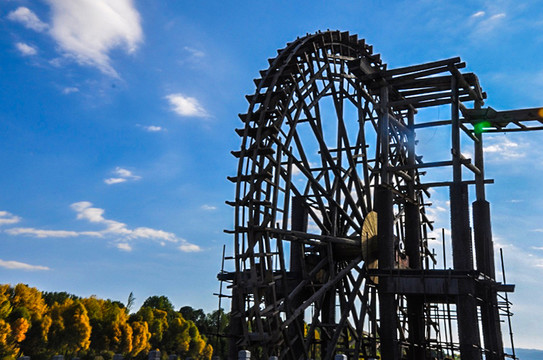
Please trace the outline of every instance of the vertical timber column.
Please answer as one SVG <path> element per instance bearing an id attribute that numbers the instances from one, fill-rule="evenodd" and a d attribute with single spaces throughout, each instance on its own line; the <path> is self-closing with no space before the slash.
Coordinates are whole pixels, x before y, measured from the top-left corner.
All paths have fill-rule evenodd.
<path id="1" fill-rule="evenodd" d="M 229 351 L 228 359 L 236 359 L 238 352 L 241 348 L 239 347 L 238 342 L 243 335 L 242 321 L 241 316 L 241 312 L 243 308 L 242 297 L 240 293 L 240 288 L 238 284 L 242 283 L 241 282 L 241 277 L 238 272 L 235 273 L 234 286 L 232 292 L 232 300 L 230 326 Z"/>
<path id="2" fill-rule="evenodd" d="M 380 183 L 376 191 L 376 207 L 378 215 L 379 269 L 380 273 L 394 269 L 393 211 L 392 210 L 393 205 L 388 168 L 389 156 L 389 123 L 388 84 L 382 84 L 380 95 L 379 127 L 380 145 Z M 381 359 L 386 360 L 399 360 L 399 350 L 397 338 L 397 310 L 395 298 L 395 294 L 384 293 L 386 286 L 386 277 L 379 277 L 379 302 Z"/>
<path id="3" fill-rule="evenodd" d="M 416 194 L 414 186 L 415 180 L 415 141 L 414 118 L 414 109 L 410 108 L 408 111 L 408 127 L 409 129 L 407 147 L 408 147 L 408 165 L 410 166 L 408 173 L 410 179 L 407 185 L 408 201 L 405 205 L 406 217 L 406 253 L 409 259 L 409 267 L 412 269 L 421 269 L 420 242 L 420 219 L 418 198 Z M 423 312 L 424 302 L 422 295 L 408 295 L 407 300 L 409 335 L 409 351 L 408 358 L 412 360 L 424 359 L 424 316 Z"/>
<path id="4" fill-rule="evenodd" d="M 483 138 L 482 133 L 475 133 L 478 140 L 474 145 L 475 165 L 481 173 L 475 175 L 476 185 L 476 201 L 473 202 L 473 214 L 474 234 L 477 270 L 483 273 L 494 281 L 495 279 L 495 272 L 494 253 L 491 228 L 490 207 L 485 198 L 483 143 Z M 497 293 L 494 286 L 490 286 L 485 293 L 487 297 L 481 306 L 481 312 L 485 349 L 487 350 L 486 359 L 493 360 L 502 360 L 504 357 L 502 338 L 497 300 Z M 475 107 L 480 108 L 481 104 L 476 102 Z"/>
<path id="5" fill-rule="evenodd" d="M 467 185 L 462 183 L 462 167 L 461 160 L 459 106 L 459 95 L 457 79 L 453 74 L 451 81 L 451 88 L 452 92 L 451 101 L 452 138 L 453 182 L 450 189 L 451 227 L 451 233 L 453 253 L 453 264 L 455 270 L 473 270 L 473 256 L 469 220 L 468 192 Z M 473 294 L 457 296 L 457 305 L 458 327 L 461 356 L 462 360 L 481 360 L 481 355 L 476 300 Z"/>
<path id="6" fill-rule="evenodd" d="M 303 337 L 304 331 L 304 316 L 303 312 L 299 317 L 288 326 L 288 341 L 292 342 L 289 349 L 296 359 L 300 358 L 304 353 Z M 303 279 L 304 246 L 303 243 L 292 241 L 290 244 L 290 273 L 292 277 L 294 287 L 298 285 Z M 297 196 L 292 198 L 291 226 L 293 231 L 307 232 L 308 217 L 308 213 L 302 197 Z M 288 303 L 291 313 L 303 303 L 303 299 L 301 295 L 297 295 Z"/>

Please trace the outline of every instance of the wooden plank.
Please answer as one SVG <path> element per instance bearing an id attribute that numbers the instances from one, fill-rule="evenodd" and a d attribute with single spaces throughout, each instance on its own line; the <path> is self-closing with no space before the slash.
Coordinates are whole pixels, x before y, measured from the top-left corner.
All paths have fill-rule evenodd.
<path id="1" fill-rule="evenodd" d="M 415 65 L 387 70 L 384 74 L 385 77 L 416 72 L 423 70 L 450 65 L 457 64 L 461 62 L 460 56 L 452 58 L 431 62 Z"/>
<path id="2" fill-rule="evenodd" d="M 390 104 L 393 107 L 401 107 L 407 105 L 412 105 L 416 108 L 418 103 L 430 100 L 437 100 L 447 98 L 449 100 L 452 94 L 449 90 L 449 92 L 442 92 L 425 95 L 418 96 L 406 98 L 399 100 L 395 101 L 391 101 Z M 466 95 L 469 93 L 465 90 L 459 91 L 459 95 Z"/>
<path id="3" fill-rule="evenodd" d="M 470 96 L 472 96 L 474 99 L 482 102 L 483 100 L 483 95 L 481 92 L 477 92 L 471 88 L 471 87 L 463 76 L 455 66 L 449 66 L 449 68 L 451 72 L 456 78 L 458 80 L 458 84 L 463 88 L 469 92 Z"/>
<path id="4" fill-rule="evenodd" d="M 385 78 L 390 85 L 395 86 L 408 83 L 416 79 L 425 77 L 441 73 L 449 72 L 450 66 L 441 66 L 443 67 L 434 68 L 419 72 L 392 78 Z M 465 67 L 465 63 L 459 63 L 457 68 L 461 68 Z"/>

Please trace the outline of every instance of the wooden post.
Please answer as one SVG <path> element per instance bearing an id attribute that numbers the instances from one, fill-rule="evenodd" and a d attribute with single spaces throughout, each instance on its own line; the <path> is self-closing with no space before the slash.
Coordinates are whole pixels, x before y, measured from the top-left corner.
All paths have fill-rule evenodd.
<path id="1" fill-rule="evenodd" d="M 467 185 L 462 183 L 462 172 L 460 138 L 460 131 L 458 85 L 456 77 L 452 75 L 451 82 L 452 97 L 451 95 L 452 144 L 453 182 L 450 189 L 451 231 L 453 254 L 453 264 L 455 270 L 473 270 L 473 259 L 469 218 L 468 193 Z M 468 295 L 459 295 L 457 299 L 458 327 L 461 355 L 462 359 L 477 360 L 481 359 L 480 343 L 477 312 L 477 304 L 473 293 Z"/>
<path id="2" fill-rule="evenodd" d="M 389 187 L 389 173 L 388 169 L 389 153 L 389 126 L 388 103 L 388 85 L 383 84 L 381 91 L 379 119 L 380 153 L 380 184 L 376 190 L 376 208 L 378 215 L 379 266 L 380 272 L 393 270 L 394 266 L 393 212 L 392 192 Z M 391 360 L 395 360 L 399 359 L 399 351 L 397 337 L 397 308 L 394 294 L 384 293 L 386 278 L 379 277 L 379 306 L 381 355 L 383 359 Z"/>

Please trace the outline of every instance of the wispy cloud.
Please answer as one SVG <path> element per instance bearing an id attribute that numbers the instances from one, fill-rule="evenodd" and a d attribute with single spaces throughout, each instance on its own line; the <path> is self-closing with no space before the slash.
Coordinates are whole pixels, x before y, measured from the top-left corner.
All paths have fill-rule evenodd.
<path id="1" fill-rule="evenodd" d="M 43 271 L 50 270 L 50 268 L 45 266 L 36 265 L 32 265 L 16 261 L 7 261 L 0 259 L 0 267 L 1 267 L 12 270 L 38 271 Z"/>
<path id="2" fill-rule="evenodd" d="M 193 97 L 186 96 L 182 94 L 178 93 L 174 93 L 166 96 L 166 98 L 169 102 L 173 111 L 180 116 L 185 117 L 207 117 L 209 116 L 206 110 L 202 107 L 197 99 Z"/>
<path id="3" fill-rule="evenodd" d="M 506 17 L 506 14 L 504 13 L 499 13 L 494 15 L 489 18 L 489 21 L 496 21 L 498 20 Z"/>
<path id="4" fill-rule="evenodd" d="M 116 167 L 116 169 L 112 172 L 117 176 L 105 179 L 104 178 L 104 182 L 109 185 L 111 185 L 125 182 L 129 180 L 137 180 L 141 179 L 141 176 L 135 175 L 129 170 L 120 167 Z"/>
<path id="5" fill-rule="evenodd" d="M 217 210 L 217 207 L 215 206 L 205 204 L 201 206 L 201 208 L 202 210 L 211 211 Z"/>
<path id="6" fill-rule="evenodd" d="M 166 129 L 160 126 L 150 125 L 146 126 L 144 125 L 140 125 L 145 131 L 150 132 L 157 132 L 166 131 Z"/>
<path id="7" fill-rule="evenodd" d="M 120 250 L 128 252 L 132 251 L 132 246 L 130 244 L 126 243 L 119 243 L 115 246 Z"/>
<path id="8" fill-rule="evenodd" d="M 124 178 L 107 178 L 109 179 L 104 179 L 104 182 L 109 185 L 111 185 L 125 182 L 128 180 Z"/>
<path id="9" fill-rule="evenodd" d="M 197 245 L 191 243 L 184 239 L 178 237 L 173 233 L 162 230 L 145 227 L 130 228 L 127 224 L 117 221 L 108 219 L 104 217 L 105 210 L 100 208 L 93 207 L 91 202 L 83 201 L 71 204 L 71 208 L 77 213 L 76 218 L 79 220 L 84 220 L 94 224 L 103 225 L 103 230 L 93 231 L 53 230 L 29 228 L 13 228 L 5 230 L 5 233 L 12 235 L 23 235 L 41 238 L 63 238 L 84 236 L 104 238 L 108 238 L 113 240 L 117 248 L 123 251 L 131 251 L 132 248 L 128 241 L 145 239 L 157 241 L 161 243 L 168 242 L 181 245 L 177 246 L 181 251 L 188 252 L 200 251 L 202 249 Z"/>
<path id="10" fill-rule="evenodd" d="M 4 231 L 11 235 L 26 235 L 41 238 L 55 237 L 62 238 L 71 237 L 75 237 L 81 234 L 75 231 L 57 230 L 52 230 L 29 228 L 11 228 Z"/>
<path id="11" fill-rule="evenodd" d="M 94 66 L 107 75 L 118 77 L 117 71 L 113 68 L 109 54 L 111 50 L 122 47 L 129 53 L 134 52 L 142 41 L 143 34 L 140 22 L 140 15 L 136 9 L 132 0 L 120 0 L 112 1 L 104 0 L 82 1 L 57 1 L 49 0 L 52 10 L 52 19 L 50 33 L 66 56 L 73 58 L 80 64 Z"/>
<path id="12" fill-rule="evenodd" d="M 177 248 L 183 252 L 198 252 L 202 250 L 199 246 L 194 244 L 190 243 L 183 239 L 180 239 L 182 244 Z"/>
<path id="13" fill-rule="evenodd" d="M 510 160 L 522 158 L 526 156 L 525 147 L 520 145 L 520 144 L 512 141 L 505 137 L 500 138 L 492 138 L 489 142 L 490 144 L 484 147 L 484 151 L 488 154 L 492 154 L 494 159 L 497 155 L 501 160 Z"/>
<path id="14" fill-rule="evenodd" d="M 63 95 L 64 94 L 69 94 L 79 92 L 79 88 L 75 87 L 67 87 L 62 90 Z"/>
<path id="15" fill-rule="evenodd" d="M 17 223 L 21 221 L 21 218 L 6 211 L 0 211 L 0 225 L 9 225 Z"/>
<path id="16" fill-rule="evenodd" d="M 48 25 L 40 20 L 36 14 L 29 9 L 25 7 L 20 7 L 15 10 L 9 13 L 7 17 L 10 20 L 21 23 L 26 27 L 33 30 L 40 32 L 45 31 L 48 27 Z"/>
<path id="17" fill-rule="evenodd" d="M 501 25 L 503 24 L 503 19 L 507 16 L 505 12 L 501 12 L 490 15 L 483 11 L 479 11 L 470 16 L 475 27 L 473 33 L 477 37 L 485 36 L 491 33 Z"/>
<path id="18" fill-rule="evenodd" d="M 191 47 L 185 46 L 184 49 L 186 51 L 193 57 L 196 58 L 201 58 L 205 57 L 205 53 L 202 51 Z"/>
<path id="19" fill-rule="evenodd" d="M 32 56 L 37 54 L 37 49 L 34 47 L 25 43 L 19 42 L 18 41 L 15 45 L 15 46 L 20 53 L 24 56 Z"/>

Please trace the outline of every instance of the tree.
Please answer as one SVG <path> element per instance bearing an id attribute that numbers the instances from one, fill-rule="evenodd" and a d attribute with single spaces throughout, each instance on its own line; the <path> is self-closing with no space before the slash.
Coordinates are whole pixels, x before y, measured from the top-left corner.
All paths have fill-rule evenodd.
<path id="1" fill-rule="evenodd" d="M 42 296 L 45 302 L 48 307 L 51 307 L 56 303 L 62 304 L 68 299 L 74 300 L 81 299 L 75 295 L 67 293 L 68 292 L 44 292 L 43 291 Z"/>
<path id="2" fill-rule="evenodd" d="M 161 348 L 164 335 L 168 328 L 168 312 L 155 308 L 149 307 L 143 307 L 135 314 L 131 318 L 136 321 L 143 321 L 147 323 L 149 328 L 149 332 L 151 333 L 150 342 L 152 348 Z"/>
<path id="3" fill-rule="evenodd" d="M 62 353 L 76 355 L 79 351 L 88 349 L 91 343 L 91 332 L 92 330 L 88 313 L 83 303 L 79 300 L 66 299 L 64 303 L 60 304 L 55 302 L 51 309 L 51 318 L 52 320 L 48 336 L 51 349 Z"/>
<path id="4" fill-rule="evenodd" d="M 206 315 L 205 323 L 206 323 L 205 327 L 199 331 L 207 336 L 214 352 L 213 354 L 222 358 L 226 358 L 228 354 L 228 341 L 226 337 L 219 335 L 223 335 L 227 333 L 229 324 L 230 314 L 223 311 L 225 310 L 221 308 L 220 310 L 216 310 Z"/>
<path id="5" fill-rule="evenodd" d="M 0 319 L 0 359 L 14 359 L 18 350 L 13 341 L 12 334 L 12 330 L 10 324 L 5 321 Z"/>
<path id="6" fill-rule="evenodd" d="M 55 354 L 63 354 L 67 356 L 79 356 L 90 359 L 99 356 L 109 359 L 115 353 L 121 353 L 128 357 L 143 359 L 146 352 L 153 348 L 159 349 L 165 354 L 175 354 L 197 360 L 209 360 L 213 353 L 213 347 L 207 340 L 204 331 L 213 334 L 219 317 L 210 314 L 206 315 L 202 309 L 196 309 L 186 306 L 176 313 L 172 304 L 166 296 L 152 296 L 147 299 L 137 313 L 129 315 L 129 310 L 119 301 L 103 300 L 95 297 L 83 298 L 64 292 L 43 293 L 22 283 L 12 288 L 8 285 L 0 285 L 0 360 L 12 360 L 21 355 L 29 355 L 34 360 L 48 360 Z M 135 297 L 130 293 L 128 304 L 132 307 Z"/>
<path id="7" fill-rule="evenodd" d="M 127 306 L 126 304 L 127 313 L 131 313 L 130 312 L 133 306 L 136 299 L 132 292 L 131 291 L 127 300 Z"/>
<path id="8" fill-rule="evenodd" d="M 179 312 L 185 320 L 189 320 L 194 322 L 200 331 L 200 332 L 205 333 L 206 327 L 206 316 L 205 312 L 201 309 L 195 309 L 190 306 L 185 306 L 180 308 Z"/>
<path id="9" fill-rule="evenodd" d="M 148 323 L 143 321 L 134 321 L 130 323 L 133 331 L 132 345 L 132 349 L 130 353 L 131 356 L 136 356 L 143 352 L 146 352 L 150 350 L 151 346 L 149 342 L 151 335 L 148 328 Z"/>
<path id="10" fill-rule="evenodd" d="M 161 310 L 167 313 L 174 312 L 174 308 L 172 304 L 169 299 L 165 296 L 151 296 L 145 300 L 142 306 L 143 307 L 148 307 Z"/>
<path id="11" fill-rule="evenodd" d="M 68 351 L 75 353 L 79 352 L 81 350 L 85 350 L 89 348 L 91 341 L 90 342 L 92 328 L 91 327 L 87 311 L 83 304 L 78 300 L 67 306 L 63 314 L 66 323 L 65 340 L 67 344 Z"/>

